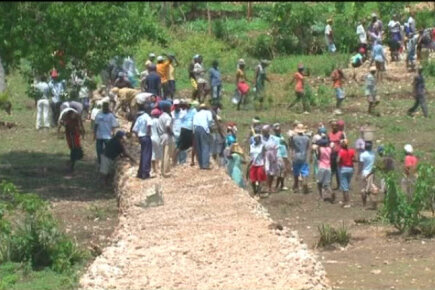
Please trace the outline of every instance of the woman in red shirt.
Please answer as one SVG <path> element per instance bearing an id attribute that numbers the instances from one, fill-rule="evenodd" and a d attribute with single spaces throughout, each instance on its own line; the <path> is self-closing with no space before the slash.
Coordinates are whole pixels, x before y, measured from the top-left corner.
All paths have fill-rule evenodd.
<path id="1" fill-rule="evenodd" d="M 349 193 L 350 185 L 354 170 L 353 163 L 356 162 L 355 155 L 355 150 L 352 148 L 348 148 L 348 143 L 346 139 L 341 141 L 341 148 L 338 154 L 338 158 L 337 162 L 339 166 L 340 174 L 340 187 L 343 192 L 344 205 L 342 206 L 345 208 L 350 208 L 350 197 Z"/>

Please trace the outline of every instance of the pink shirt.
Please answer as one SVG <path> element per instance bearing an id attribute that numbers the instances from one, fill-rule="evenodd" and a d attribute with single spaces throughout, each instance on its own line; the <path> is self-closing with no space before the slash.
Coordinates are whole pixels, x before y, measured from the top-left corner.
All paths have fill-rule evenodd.
<path id="1" fill-rule="evenodd" d="M 319 164 L 319 168 L 330 169 L 331 167 L 331 155 L 332 149 L 329 147 L 321 147 L 319 148 L 320 154 L 318 164 Z"/>
<path id="2" fill-rule="evenodd" d="M 416 167 L 418 163 L 418 159 L 413 155 L 408 155 L 405 157 L 404 164 L 405 162 L 405 167 Z"/>

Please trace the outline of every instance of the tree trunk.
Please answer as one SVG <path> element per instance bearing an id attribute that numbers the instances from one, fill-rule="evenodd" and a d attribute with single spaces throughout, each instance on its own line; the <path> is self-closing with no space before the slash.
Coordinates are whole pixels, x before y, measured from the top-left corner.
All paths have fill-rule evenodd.
<path id="1" fill-rule="evenodd" d="M 207 2 L 207 9 L 208 25 L 208 34 L 211 35 L 212 35 L 212 30 L 211 19 L 211 15 L 210 10 Z"/>
<path id="2" fill-rule="evenodd" d="M 252 17 L 252 2 L 247 2 L 247 20 L 250 21 L 251 21 Z"/>
<path id="3" fill-rule="evenodd" d="M 4 92 L 6 89 L 6 78 L 5 71 L 1 57 L 0 58 L 0 93 Z"/>

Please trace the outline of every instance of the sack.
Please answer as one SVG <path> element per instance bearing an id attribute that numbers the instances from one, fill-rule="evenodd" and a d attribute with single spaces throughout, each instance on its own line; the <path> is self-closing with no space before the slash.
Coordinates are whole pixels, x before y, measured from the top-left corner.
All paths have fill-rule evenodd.
<path id="1" fill-rule="evenodd" d="M 250 89 L 249 85 L 247 83 L 243 82 L 239 82 L 237 88 L 238 86 L 238 89 L 242 95 L 244 95 L 248 93 Z"/>

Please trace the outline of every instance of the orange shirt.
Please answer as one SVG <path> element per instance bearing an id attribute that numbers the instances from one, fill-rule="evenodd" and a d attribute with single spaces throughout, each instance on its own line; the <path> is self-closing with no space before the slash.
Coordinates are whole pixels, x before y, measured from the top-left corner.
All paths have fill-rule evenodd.
<path id="1" fill-rule="evenodd" d="M 338 70 L 334 70 L 331 75 L 331 76 L 333 80 L 333 87 L 336 88 L 341 88 L 342 86 L 342 77 L 339 72 Z"/>
<path id="2" fill-rule="evenodd" d="M 298 92 L 304 92 L 304 77 L 301 73 L 297 72 L 294 74 L 294 78 L 296 82 L 295 87 L 295 91 Z"/>
<path id="3" fill-rule="evenodd" d="M 161 63 L 158 63 L 156 66 L 156 70 L 159 75 L 161 78 L 161 82 L 162 84 L 167 82 L 169 77 L 169 67 L 170 63 L 169 61 L 165 61 Z"/>

